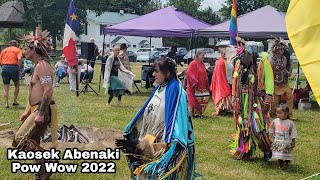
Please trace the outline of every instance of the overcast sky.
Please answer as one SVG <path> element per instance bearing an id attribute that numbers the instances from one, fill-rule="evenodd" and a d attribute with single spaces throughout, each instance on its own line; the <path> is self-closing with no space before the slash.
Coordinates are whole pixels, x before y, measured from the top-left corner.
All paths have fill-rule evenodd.
<path id="1" fill-rule="evenodd" d="M 222 4 L 226 1 L 224 0 L 203 0 L 202 4 L 202 8 L 205 8 L 209 6 L 215 11 L 219 10 L 222 6 Z"/>
<path id="2" fill-rule="evenodd" d="M 215 11 L 219 10 L 222 6 L 222 4 L 226 1 L 224 0 L 203 0 L 202 5 L 201 4 L 202 8 L 205 8 L 209 6 Z M 168 0 L 162 0 L 162 2 L 166 3 Z"/>

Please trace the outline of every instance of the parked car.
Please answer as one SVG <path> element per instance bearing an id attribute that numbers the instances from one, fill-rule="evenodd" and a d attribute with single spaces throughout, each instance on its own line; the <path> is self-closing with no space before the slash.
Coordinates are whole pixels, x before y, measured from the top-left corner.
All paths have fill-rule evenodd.
<path id="1" fill-rule="evenodd" d="M 137 61 L 137 57 L 136 53 L 135 53 L 132 51 L 127 51 L 127 54 L 129 58 L 130 63 L 131 62 L 136 62 Z"/>
<path id="2" fill-rule="evenodd" d="M 204 62 L 209 62 L 207 61 L 211 58 L 217 58 L 217 60 L 220 56 L 220 53 L 219 52 L 215 52 L 214 49 L 210 48 L 195 48 L 197 49 L 193 49 L 188 52 L 183 58 L 183 60 L 185 64 L 192 61 L 194 58 L 195 60 L 196 52 L 199 50 L 205 52 L 205 57 Z"/>
<path id="3" fill-rule="evenodd" d="M 157 51 L 150 51 L 148 52 L 141 52 L 141 53 L 137 55 L 137 62 L 149 62 L 150 59 L 150 63 L 152 63 L 160 57 L 160 53 Z"/>
<path id="4" fill-rule="evenodd" d="M 180 61 L 178 62 L 185 62 L 183 60 L 184 56 L 188 53 L 188 50 L 184 47 L 177 47 L 177 52 L 176 52 L 178 60 Z"/>
<path id="5" fill-rule="evenodd" d="M 177 57 L 180 62 L 183 61 L 183 57 L 188 53 L 188 50 L 186 48 L 182 47 L 178 47 L 177 50 L 176 55 L 177 53 Z M 166 46 L 166 51 L 164 51 L 160 52 L 160 56 L 166 56 L 169 52 L 170 50 L 171 52 L 171 48 L 167 48 Z"/>
<path id="6" fill-rule="evenodd" d="M 163 47 L 159 48 L 155 48 L 157 52 L 158 50 L 160 53 L 161 54 L 167 54 L 169 52 L 170 48 L 168 47 Z"/>
<path id="7" fill-rule="evenodd" d="M 158 52 L 159 50 L 160 56 L 161 57 L 165 57 L 168 53 L 170 50 L 170 48 L 168 47 L 164 47 L 160 48 L 156 48 Z"/>
<path id="8" fill-rule="evenodd" d="M 157 51 L 155 48 L 140 48 L 136 53 L 137 57 L 139 54 L 143 54 L 144 52 Z"/>

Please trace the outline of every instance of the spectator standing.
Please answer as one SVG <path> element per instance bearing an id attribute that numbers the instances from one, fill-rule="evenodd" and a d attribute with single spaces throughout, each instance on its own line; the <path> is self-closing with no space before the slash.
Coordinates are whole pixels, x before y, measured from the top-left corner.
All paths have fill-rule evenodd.
<path id="1" fill-rule="evenodd" d="M 176 46 L 172 46 L 170 52 L 167 52 L 169 53 L 165 56 L 172 59 L 178 64 L 182 67 L 183 65 L 179 59 L 178 58 L 176 53 L 177 51 L 177 47 Z"/>
<path id="2" fill-rule="evenodd" d="M 131 71 L 131 68 L 129 58 L 127 54 L 127 48 L 126 43 L 125 45 L 124 43 L 120 45 L 120 52 L 118 56 L 118 57 L 123 65 L 127 70 Z"/>
<path id="3" fill-rule="evenodd" d="M 15 40 L 13 40 L 9 42 L 9 47 L 6 48 L 1 52 L 0 57 L 0 64 L 2 67 L 2 73 L 1 73 L 4 85 L 4 91 L 3 95 L 4 103 L 6 108 L 9 108 L 9 105 L 8 98 L 10 81 L 12 80 L 13 81 L 15 86 L 14 95 L 13 106 L 16 106 L 20 104 L 17 102 L 17 98 L 19 93 L 19 76 L 21 72 L 20 73 L 19 67 L 20 61 L 22 57 L 22 50 L 18 48 L 18 42 Z"/>
<path id="4" fill-rule="evenodd" d="M 95 62 L 97 58 L 99 55 L 99 51 L 98 47 L 95 43 L 95 39 L 94 38 L 90 38 L 90 43 L 93 43 L 94 45 L 94 55 L 93 59 L 90 59 L 90 65 L 93 69 L 94 68 Z"/>
<path id="5" fill-rule="evenodd" d="M 68 72 L 69 81 L 70 87 L 70 91 L 74 91 L 72 92 L 76 91 L 76 79 L 77 73 L 76 75 L 76 70 L 75 66 L 68 66 L 67 72 Z"/>
<path id="6" fill-rule="evenodd" d="M 106 65 L 107 58 L 112 54 L 110 53 L 108 48 L 106 48 L 106 44 L 102 45 L 104 46 L 104 50 L 102 49 L 101 48 L 99 56 L 101 57 L 101 71 L 102 79 L 104 79 L 105 63 Z"/>

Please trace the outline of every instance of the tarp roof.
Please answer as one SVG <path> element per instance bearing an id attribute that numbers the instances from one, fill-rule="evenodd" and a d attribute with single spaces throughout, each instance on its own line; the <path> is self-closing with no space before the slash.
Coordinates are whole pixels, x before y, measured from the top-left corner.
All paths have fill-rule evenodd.
<path id="1" fill-rule="evenodd" d="M 277 9 L 269 5 L 268 5 L 253 11 L 245 14 L 238 17 L 238 36 L 248 38 L 272 38 L 272 36 L 287 38 L 287 36 L 285 21 L 285 13 L 280 11 Z M 229 37 L 229 27 L 230 21 L 226 21 L 226 22 L 209 27 L 199 30 L 199 36 L 211 37 L 215 37 L 220 38 Z"/>
<path id="2" fill-rule="evenodd" d="M 0 8 L 0 27 L 5 28 L 18 27 L 22 27 L 23 25 L 24 20 L 23 19 L 24 10 L 23 3 L 22 1 L 7 1 L 7 2 L 1 5 Z"/>
<path id="3" fill-rule="evenodd" d="M 145 37 L 189 37 L 193 35 L 200 29 L 208 27 L 210 25 L 191 16 L 183 12 L 172 6 L 167 7 L 150 13 L 124 22 L 113 26 L 104 28 L 104 34 L 117 35 L 142 36 Z"/>

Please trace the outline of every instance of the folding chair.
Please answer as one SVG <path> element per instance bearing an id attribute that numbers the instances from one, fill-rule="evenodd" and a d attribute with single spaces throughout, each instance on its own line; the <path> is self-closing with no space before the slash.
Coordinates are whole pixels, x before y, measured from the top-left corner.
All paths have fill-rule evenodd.
<path id="1" fill-rule="evenodd" d="M 155 80 L 156 79 L 152 76 L 153 72 L 153 66 L 151 65 L 142 65 L 141 81 L 141 87 L 143 87 L 142 82 L 143 80 L 145 83 L 145 88 L 153 87 L 152 86 L 152 85 Z"/>

